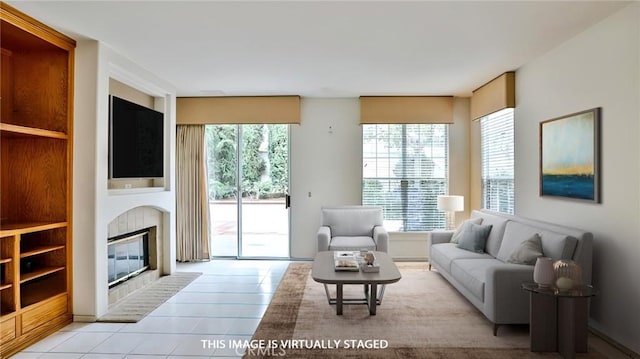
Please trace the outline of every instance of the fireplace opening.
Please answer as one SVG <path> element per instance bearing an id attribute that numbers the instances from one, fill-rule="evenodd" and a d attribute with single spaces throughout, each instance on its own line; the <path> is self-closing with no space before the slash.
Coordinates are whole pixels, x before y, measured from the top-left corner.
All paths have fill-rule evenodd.
<path id="1" fill-rule="evenodd" d="M 141 273 L 149 268 L 149 240 L 150 228 L 145 229 L 110 238 L 108 240 L 108 286 L 110 288 L 135 276 Z"/>

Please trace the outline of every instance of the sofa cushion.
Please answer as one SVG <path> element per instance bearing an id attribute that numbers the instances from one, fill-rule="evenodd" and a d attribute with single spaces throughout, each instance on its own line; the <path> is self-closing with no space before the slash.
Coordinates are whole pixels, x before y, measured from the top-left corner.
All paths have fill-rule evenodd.
<path id="1" fill-rule="evenodd" d="M 543 255 L 552 258 L 556 260 L 564 258 L 571 258 L 575 249 L 577 239 L 573 237 L 531 226 L 521 223 L 513 221 L 509 221 L 506 225 L 502 242 L 500 249 L 496 257 L 502 261 L 507 262 L 512 254 L 518 247 L 521 243 L 530 238 L 537 233 L 541 238 Z"/>
<path id="2" fill-rule="evenodd" d="M 451 275 L 463 286 L 480 300 L 484 302 L 484 293 L 486 278 L 486 272 L 488 268 L 501 264 L 501 262 L 495 259 L 492 258 L 488 259 L 457 259 L 451 263 Z"/>
<path id="3" fill-rule="evenodd" d="M 383 213 L 382 208 L 375 207 L 349 206 L 344 207 L 328 208 L 322 208 L 322 225 L 331 227 L 331 236 L 373 236 L 373 227 L 377 225 L 383 225 Z"/>
<path id="4" fill-rule="evenodd" d="M 509 222 L 506 226 L 500 249 L 496 258 L 506 262 L 508 261 L 512 253 L 517 249 L 520 244 L 539 232 L 539 229 L 516 222 Z"/>
<path id="5" fill-rule="evenodd" d="M 484 253 L 484 250 L 487 237 L 491 230 L 492 226 L 490 225 L 481 225 L 473 223 L 470 223 L 465 230 L 462 235 L 456 247 L 479 253 Z"/>
<path id="6" fill-rule="evenodd" d="M 478 224 L 478 225 L 482 223 L 482 218 L 472 218 L 474 219 L 470 219 L 466 220 L 456 229 L 451 238 L 451 242 L 454 243 L 458 243 L 462 236 L 465 230 L 472 224 Z"/>
<path id="7" fill-rule="evenodd" d="M 430 251 L 430 261 L 439 265 L 445 271 L 451 273 L 451 264 L 453 260 L 460 259 L 471 259 L 475 258 L 488 259 L 492 259 L 492 257 L 485 253 L 478 253 L 458 248 L 457 248 L 455 243 L 443 243 L 432 245 Z"/>
<path id="8" fill-rule="evenodd" d="M 329 244 L 329 250 L 370 250 L 376 250 L 376 245 L 372 237 L 362 236 L 338 236 L 332 238 Z"/>
<path id="9" fill-rule="evenodd" d="M 543 256 L 542 244 L 540 236 L 537 233 L 527 240 L 523 241 L 514 252 L 512 252 L 507 262 L 516 264 L 535 265 L 537 258 Z"/>
<path id="10" fill-rule="evenodd" d="M 506 224 L 509 220 L 505 218 L 478 211 L 473 211 L 471 218 L 482 218 L 482 225 L 492 225 L 492 228 L 486 241 L 485 250 L 487 253 L 494 257 L 496 257 L 500 248 L 502 239 Z"/>
<path id="11" fill-rule="evenodd" d="M 542 231 L 541 234 L 542 249 L 545 256 L 550 257 L 555 260 L 564 259 L 572 259 L 577 243 L 577 239 L 574 237 L 550 231 Z"/>

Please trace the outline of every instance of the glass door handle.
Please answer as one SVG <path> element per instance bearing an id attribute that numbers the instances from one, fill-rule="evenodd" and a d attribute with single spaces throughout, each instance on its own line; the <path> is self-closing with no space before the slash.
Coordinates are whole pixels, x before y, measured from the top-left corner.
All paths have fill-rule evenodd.
<path id="1" fill-rule="evenodd" d="M 287 195 L 285 195 L 285 209 L 286 209 L 290 208 L 290 197 L 287 193 Z"/>

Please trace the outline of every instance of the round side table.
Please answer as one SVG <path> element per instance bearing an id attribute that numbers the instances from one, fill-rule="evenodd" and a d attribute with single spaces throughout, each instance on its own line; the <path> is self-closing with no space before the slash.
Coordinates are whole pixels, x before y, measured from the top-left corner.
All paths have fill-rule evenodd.
<path id="1" fill-rule="evenodd" d="M 588 333 L 587 329 L 588 317 L 588 299 L 598 294 L 598 290 L 589 285 L 576 287 L 568 290 L 561 290 L 554 286 L 542 287 L 535 283 L 527 282 L 522 284 L 522 288 L 530 293 L 530 346 L 532 352 L 559 352 L 565 358 L 574 358 L 576 353 L 587 352 L 587 343 Z"/>

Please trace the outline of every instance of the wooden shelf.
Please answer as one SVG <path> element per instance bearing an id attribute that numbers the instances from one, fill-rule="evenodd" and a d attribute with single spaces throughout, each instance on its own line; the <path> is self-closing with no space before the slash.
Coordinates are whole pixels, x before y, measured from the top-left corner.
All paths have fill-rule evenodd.
<path id="1" fill-rule="evenodd" d="M 5 311 L 6 310 L 2 310 L 0 316 L 0 322 L 2 322 L 8 319 L 16 316 L 16 311 L 12 308 L 10 308 Z"/>
<path id="2" fill-rule="evenodd" d="M 0 154 L 0 211 L 3 215 L 0 224 L 0 260 L 2 275 L 0 286 L 0 358 L 9 357 L 72 321 L 72 230 L 70 226 L 72 219 L 73 167 L 72 160 L 74 89 L 73 79 L 75 42 L 71 39 L 0 0 Z"/>
<path id="3" fill-rule="evenodd" d="M 11 236 L 54 229 L 67 227 L 68 222 L 22 222 L 18 223 L 4 223 L 0 224 L 0 237 Z"/>
<path id="4" fill-rule="evenodd" d="M 42 129 L 22 126 L 5 123 L 0 123 L 0 129 L 2 132 L 3 136 L 12 137 L 16 137 L 31 136 L 49 138 L 57 139 L 61 139 L 65 140 L 68 139 L 68 135 L 61 132 Z"/>
<path id="5" fill-rule="evenodd" d="M 25 308 L 37 303 L 50 299 L 61 294 L 65 293 L 66 289 L 64 286 L 52 286 L 46 283 L 35 283 L 32 287 L 27 290 L 22 289 L 21 294 L 21 308 Z"/>
<path id="6" fill-rule="evenodd" d="M 64 245 L 57 245 L 53 246 L 44 246 L 33 249 L 20 254 L 20 258 L 23 258 L 36 255 L 63 249 L 66 247 Z"/>
<path id="7" fill-rule="evenodd" d="M 49 267 L 39 268 L 31 272 L 21 275 L 20 283 L 22 284 L 35 279 L 64 270 L 65 268 L 64 266 L 60 266 L 58 267 Z"/>

